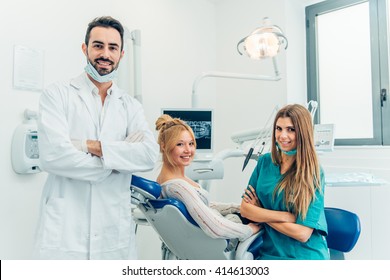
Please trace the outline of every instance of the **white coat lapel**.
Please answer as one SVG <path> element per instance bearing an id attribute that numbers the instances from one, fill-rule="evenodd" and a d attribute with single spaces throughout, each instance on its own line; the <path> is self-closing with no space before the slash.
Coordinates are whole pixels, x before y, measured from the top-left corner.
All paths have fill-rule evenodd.
<path id="1" fill-rule="evenodd" d="M 123 100 L 123 96 L 124 92 L 118 88 L 115 84 L 113 84 L 109 103 L 106 109 L 106 113 L 101 129 L 101 133 L 105 135 L 110 134 L 113 139 L 118 140 L 122 140 L 126 137 L 127 123 L 127 110 L 125 109 L 125 105 Z"/>
<path id="2" fill-rule="evenodd" d="M 94 105 L 92 94 L 92 89 L 88 84 L 86 81 L 87 78 L 85 73 L 83 73 L 83 74 L 76 78 L 71 81 L 71 85 L 77 89 L 78 89 L 77 92 L 80 97 L 83 101 L 92 119 L 94 124 L 98 131 L 100 130 L 99 127 L 100 127 L 99 122 L 99 117 L 97 113 L 96 108 Z"/>

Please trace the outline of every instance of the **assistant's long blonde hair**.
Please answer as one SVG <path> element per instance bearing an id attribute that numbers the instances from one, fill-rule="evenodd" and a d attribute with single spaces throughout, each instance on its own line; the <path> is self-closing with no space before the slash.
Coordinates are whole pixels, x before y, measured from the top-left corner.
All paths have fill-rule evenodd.
<path id="1" fill-rule="evenodd" d="M 276 123 L 279 118 L 290 118 L 295 129 L 296 135 L 297 151 L 294 162 L 290 168 L 283 176 L 275 190 L 274 194 L 284 191 L 284 199 L 287 209 L 292 211 L 296 216 L 301 215 L 302 219 L 305 219 L 310 204 L 315 198 L 315 193 L 317 189 L 322 190 L 320 183 L 320 168 L 314 144 L 314 135 L 312 119 L 309 111 L 304 106 L 297 104 L 292 104 L 284 107 L 278 111 L 273 125 L 272 146 L 271 152 L 273 162 L 280 166 L 282 159 L 281 151 L 276 146 L 275 132 L 276 128 Z"/>
<path id="2" fill-rule="evenodd" d="M 158 139 L 158 143 L 160 146 L 160 152 L 162 153 L 162 157 L 163 163 L 172 168 L 176 168 L 176 164 L 174 162 L 171 157 L 171 153 L 177 144 L 181 135 L 182 131 L 188 131 L 190 134 L 194 142 L 196 149 L 196 142 L 193 130 L 186 122 L 178 118 L 173 118 L 167 114 L 163 114 L 155 121 L 156 130 L 159 131 Z"/>

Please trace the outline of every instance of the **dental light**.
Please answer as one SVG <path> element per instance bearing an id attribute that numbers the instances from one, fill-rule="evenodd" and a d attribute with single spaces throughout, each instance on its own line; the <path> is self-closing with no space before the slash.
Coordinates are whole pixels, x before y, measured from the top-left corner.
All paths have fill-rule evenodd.
<path id="1" fill-rule="evenodd" d="M 288 45 L 288 42 L 281 29 L 275 25 L 271 25 L 269 18 L 263 18 L 263 26 L 254 30 L 251 34 L 239 41 L 237 45 L 237 50 L 240 55 L 244 53 L 239 49 L 242 43 L 244 51 L 251 59 L 261 60 L 259 59 L 271 58 L 273 62 L 274 72 L 274 76 L 264 75 L 250 74 L 232 73 L 212 71 L 213 72 L 205 72 L 201 74 L 194 80 L 192 90 L 192 107 L 194 108 L 198 107 L 198 102 L 197 87 L 201 80 L 207 77 L 221 78 L 238 79 L 258 80 L 277 81 L 281 79 L 277 64 L 276 57 L 282 46 L 286 49 Z"/>
<path id="2" fill-rule="evenodd" d="M 251 34 L 244 38 L 239 41 L 237 45 L 237 50 L 241 56 L 243 54 L 240 50 L 240 45 L 243 44 L 243 48 L 246 54 L 252 59 L 262 59 L 276 56 L 280 50 L 280 46 L 284 45 L 286 50 L 288 45 L 288 40 L 283 34 L 282 30 L 278 26 L 272 25 L 269 18 L 263 18 L 263 26 L 254 30 Z"/>

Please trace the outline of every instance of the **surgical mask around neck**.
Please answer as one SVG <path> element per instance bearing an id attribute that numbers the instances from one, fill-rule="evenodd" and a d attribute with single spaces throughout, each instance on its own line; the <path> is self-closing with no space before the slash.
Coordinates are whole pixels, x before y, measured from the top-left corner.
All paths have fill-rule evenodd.
<path id="1" fill-rule="evenodd" d="M 297 149 L 294 149 L 290 151 L 286 151 L 282 150 L 277 142 L 276 141 L 276 145 L 281 152 L 289 156 L 291 156 L 296 155 L 297 151 Z"/>
<path id="2" fill-rule="evenodd" d="M 100 83 L 104 83 L 112 81 L 117 75 L 117 69 L 113 70 L 111 73 L 101 76 L 103 75 L 100 75 L 90 62 L 91 61 L 87 60 L 87 64 L 84 69 L 85 69 L 86 73 L 90 75 L 94 80 Z"/>

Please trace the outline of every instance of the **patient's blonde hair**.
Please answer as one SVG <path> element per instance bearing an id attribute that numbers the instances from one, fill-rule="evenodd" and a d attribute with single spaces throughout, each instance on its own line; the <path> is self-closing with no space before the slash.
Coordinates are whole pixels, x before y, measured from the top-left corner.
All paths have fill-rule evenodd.
<path id="1" fill-rule="evenodd" d="M 290 118 L 295 129 L 296 135 L 297 151 L 294 162 L 284 175 L 275 190 L 274 195 L 284 190 L 284 199 L 287 209 L 291 209 L 296 216 L 301 215 L 302 219 L 305 219 L 310 204 L 315 198 L 315 192 L 318 188 L 321 192 L 322 190 L 320 183 L 320 168 L 314 144 L 314 136 L 312 118 L 310 113 L 304 106 L 298 104 L 288 105 L 279 110 L 277 114 L 273 125 L 272 146 L 271 152 L 273 162 L 278 165 L 281 165 L 282 157 L 281 152 L 276 146 L 275 131 L 278 118 Z"/>
<path id="2" fill-rule="evenodd" d="M 175 168 L 177 166 L 174 162 L 171 157 L 171 153 L 177 144 L 183 131 L 188 131 L 193 139 L 195 147 L 196 149 L 196 142 L 193 130 L 186 122 L 178 118 L 173 118 L 167 114 L 163 114 L 157 119 L 155 123 L 157 132 L 159 131 L 158 139 L 158 143 L 160 146 L 160 152 L 162 153 L 162 157 L 163 163 L 171 167 Z"/>

